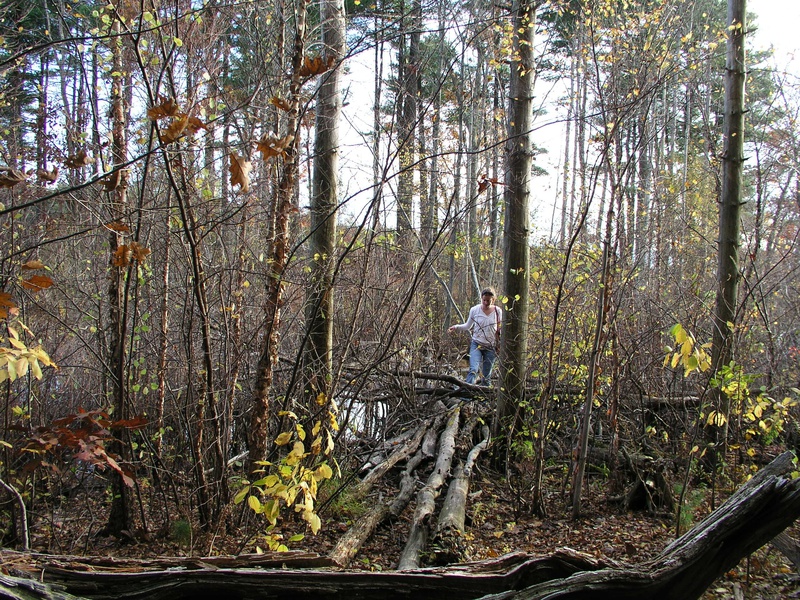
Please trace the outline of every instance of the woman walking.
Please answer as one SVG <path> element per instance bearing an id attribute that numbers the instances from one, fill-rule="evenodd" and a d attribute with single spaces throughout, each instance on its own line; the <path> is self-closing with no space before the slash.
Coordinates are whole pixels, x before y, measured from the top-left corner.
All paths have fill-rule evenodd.
<path id="1" fill-rule="evenodd" d="M 493 288 L 489 287 L 482 291 L 480 304 L 474 306 L 470 309 L 467 322 L 451 326 L 448 331 L 452 333 L 456 331 L 471 331 L 472 337 L 469 352 L 469 371 L 466 379 L 466 383 L 474 384 L 479 371 L 482 376 L 482 383 L 490 386 L 490 378 L 498 350 L 502 319 L 502 310 L 494 304 L 495 300 L 495 293 Z"/>

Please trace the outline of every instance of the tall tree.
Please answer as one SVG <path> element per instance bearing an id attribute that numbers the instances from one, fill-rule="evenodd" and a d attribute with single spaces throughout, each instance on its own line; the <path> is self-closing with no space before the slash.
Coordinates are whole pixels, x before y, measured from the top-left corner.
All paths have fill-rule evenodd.
<path id="1" fill-rule="evenodd" d="M 333 63 L 335 67 L 323 75 L 319 85 L 317 98 L 314 169 L 313 174 L 313 194 L 311 200 L 311 223 L 310 246 L 312 277 L 307 300 L 307 326 L 309 338 L 305 353 L 307 376 L 314 397 L 321 392 L 329 395 L 332 364 L 333 317 L 334 301 L 334 256 L 338 197 L 339 123 L 341 112 L 340 75 L 345 42 L 345 28 L 344 5 L 342 0 L 322 0 L 322 41 L 325 61 Z"/>
<path id="2" fill-rule="evenodd" d="M 504 272 L 504 293 L 509 298 L 504 317 L 501 354 L 502 360 L 502 384 L 498 400 L 494 425 L 495 433 L 512 433 L 514 426 L 510 421 L 523 398 L 525 390 L 530 272 L 529 221 L 533 158 L 532 124 L 533 118 L 533 94 L 535 71 L 533 52 L 536 6 L 535 0 L 515 0 L 512 4 L 513 36 L 513 59 L 510 80 L 510 103 L 508 119 L 508 138 L 506 144 L 506 202 Z"/>
<path id="3" fill-rule="evenodd" d="M 732 346 L 736 314 L 739 273 L 740 219 L 742 200 L 742 174 L 744 158 L 744 106 L 745 62 L 745 20 L 746 0 L 728 0 L 724 111 L 722 167 L 722 184 L 719 213 L 719 222 L 717 290 L 714 320 L 712 366 L 717 375 L 733 358 Z M 728 399 L 720 388 L 715 393 L 715 409 L 717 418 L 712 420 L 713 435 L 716 446 L 714 455 L 724 455 L 726 449 L 727 423 L 730 408 Z"/>

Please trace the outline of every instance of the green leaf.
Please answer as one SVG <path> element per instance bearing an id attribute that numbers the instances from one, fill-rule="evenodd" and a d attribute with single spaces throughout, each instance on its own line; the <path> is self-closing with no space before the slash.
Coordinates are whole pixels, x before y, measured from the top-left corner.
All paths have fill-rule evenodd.
<path id="1" fill-rule="evenodd" d="M 256 496 L 250 495 L 248 498 L 248 504 L 251 509 L 256 513 L 262 512 L 262 505 L 260 501 Z"/>

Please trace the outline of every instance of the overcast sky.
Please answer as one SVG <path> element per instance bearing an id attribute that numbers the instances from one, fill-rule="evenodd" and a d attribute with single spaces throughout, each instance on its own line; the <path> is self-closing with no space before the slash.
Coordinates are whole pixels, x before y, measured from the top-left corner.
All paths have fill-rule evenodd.
<path id="1" fill-rule="evenodd" d="M 771 45 L 775 47 L 776 53 L 776 62 L 781 66 L 788 66 L 790 70 L 800 74 L 800 33 L 797 28 L 800 24 L 800 0 L 750 0 L 747 4 L 748 13 L 757 15 L 755 22 L 750 24 L 758 28 L 753 35 L 753 49 L 767 49 Z"/>

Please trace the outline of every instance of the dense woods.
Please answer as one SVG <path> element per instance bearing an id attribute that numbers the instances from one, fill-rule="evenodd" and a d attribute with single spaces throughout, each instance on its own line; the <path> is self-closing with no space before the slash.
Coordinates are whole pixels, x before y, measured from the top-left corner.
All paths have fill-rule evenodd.
<path id="1" fill-rule="evenodd" d="M 236 535 L 242 552 L 282 549 L 323 528 L 364 475 L 395 449 L 450 421 L 460 448 L 480 448 L 482 467 L 494 470 L 519 513 L 581 515 L 590 470 L 594 493 L 632 503 L 637 493 L 681 530 L 690 491 L 702 490 L 712 508 L 778 449 L 795 449 L 800 379 L 800 229 L 800 89 L 795 78 L 772 68 L 769 52 L 750 47 L 743 3 L 732 0 L 513 0 L 510 4 L 416 0 L 82 2 L 9 0 L 0 10 L 0 533 L 3 546 L 79 555 L 98 536 L 187 538 L 195 555 L 214 555 L 217 536 Z M 506 318 L 495 388 L 463 385 L 465 337 L 448 336 L 486 285 L 496 286 Z M 729 93 L 738 85 L 745 110 L 731 109 Z M 393 463 L 380 474 L 400 476 Z"/>

